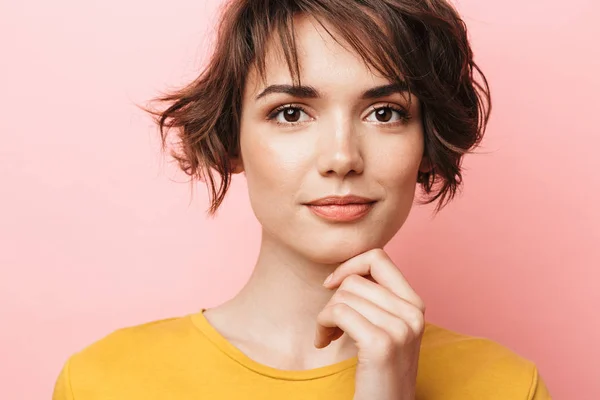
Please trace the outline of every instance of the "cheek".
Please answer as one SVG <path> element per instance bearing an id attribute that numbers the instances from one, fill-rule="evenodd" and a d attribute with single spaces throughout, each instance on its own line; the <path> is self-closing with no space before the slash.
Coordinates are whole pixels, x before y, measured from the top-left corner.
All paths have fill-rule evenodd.
<path id="1" fill-rule="evenodd" d="M 379 236 L 374 239 L 378 245 L 384 245 L 395 235 L 405 222 L 414 203 L 418 171 L 422 156 L 421 148 L 417 142 L 410 145 L 406 144 L 402 146 L 390 146 L 384 151 L 379 152 L 376 162 L 377 167 L 373 169 L 372 179 L 377 182 L 379 187 L 383 189 L 383 202 L 379 212 L 373 220 L 375 230 L 379 232 Z"/>
<path id="2" fill-rule="evenodd" d="M 419 167 L 421 163 L 423 152 L 423 143 L 420 135 L 416 135 L 407 136 L 406 140 L 398 141 L 391 143 L 387 146 L 380 146 L 371 159 L 371 164 L 377 164 L 373 171 L 374 176 L 386 190 L 389 195 L 399 196 L 399 195 L 412 197 L 416 183 Z"/>
<path id="3" fill-rule="evenodd" d="M 306 148 L 299 146 L 298 140 L 294 141 L 284 138 L 278 138 L 272 137 L 268 139 L 259 137 L 243 139 L 241 143 L 245 172 L 250 198 L 255 214 L 264 218 L 277 214 L 278 207 L 293 204 L 296 200 L 296 194 L 303 182 L 303 172 L 309 155 Z"/>

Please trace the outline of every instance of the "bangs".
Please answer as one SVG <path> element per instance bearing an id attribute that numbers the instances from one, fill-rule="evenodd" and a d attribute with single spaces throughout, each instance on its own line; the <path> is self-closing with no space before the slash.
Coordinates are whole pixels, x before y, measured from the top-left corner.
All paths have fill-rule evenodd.
<path id="1" fill-rule="evenodd" d="M 272 1 L 254 2 L 250 10 L 249 36 L 253 53 L 251 62 L 255 67 L 263 83 L 266 83 L 266 54 L 269 43 L 276 45 L 283 55 L 294 86 L 302 86 L 296 39 L 296 33 L 294 25 L 295 18 L 305 16 L 313 18 L 341 47 L 358 55 L 370 71 L 374 70 L 392 83 L 405 83 L 408 88 L 409 104 L 412 95 L 411 86 L 412 77 L 409 70 L 407 61 L 401 55 L 413 52 L 418 44 L 414 43 L 414 37 L 406 22 L 396 14 L 396 18 L 392 19 L 384 16 L 395 15 L 382 1 L 372 1 L 367 5 L 357 1 L 342 0 L 321 2 L 317 1 L 298 1 L 278 0 Z M 264 20 L 265 15 L 269 16 L 268 21 Z"/>
<path id="2" fill-rule="evenodd" d="M 190 184 L 197 180 L 207 182 L 212 197 L 209 214 L 213 215 L 223 200 L 231 181 L 232 165 L 230 161 L 240 155 L 240 120 L 242 113 L 243 94 L 249 70 L 254 67 L 263 83 L 267 81 L 266 63 L 267 47 L 274 45 L 286 61 L 294 86 L 301 86 L 300 67 L 294 25 L 295 18 L 305 16 L 315 21 L 343 48 L 357 55 L 372 73 L 407 88 L 409 104 L 413 94 L 419 99 L 425 144 L 424 156 L 430 161 L 431 171 L 419 171 L 417 182 L 421 184 L 425 197 L 424 203 L 438 202 L 436 212 L 453 198 L 462 183 L 461 162 L 463 156 L 478 146 L 486 129 L 492 106 L 489 86 L 485 76 L 475 61 L 468 38 L 466 25 L 454 7 L 446 0 L 227 0 L 218 25 L 218 35 L 214 51 L 208 64 L 192 82 L 177 90 L 162 95 L 152 101 L 166 105 L 165 109 L 141 108 L 153 115 L 159 128 L 164 150 L 170 132 L 175 132 L 177 141 L 171 154 L 185 173 L 191 177 Z"/>

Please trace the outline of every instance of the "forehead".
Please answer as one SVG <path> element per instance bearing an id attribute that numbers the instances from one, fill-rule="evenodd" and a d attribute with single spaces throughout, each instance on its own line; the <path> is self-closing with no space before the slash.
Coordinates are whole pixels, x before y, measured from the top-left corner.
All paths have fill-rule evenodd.
<path id="1" fill-rule="evenodd" d="M 320 88 L 326 93 L 328 87 L 332 88 L 346 87 L 350 84 L 361 87 L 381 85 L 390 81 L 381 75 L 376 69 L 370 66 L 345 42 L 334 28 L 323 21 L 324 27 L 311 16 L 299 15 L 294 18 L 295 41 L 300 77 L 302 82 Z M 265 73 L 266 83 L 261 80 L 256 67 L 252 66 L 248 72 L 246 90 L 247 95 L 257 94 L 261 89 L 271 84 L 292 84 L 292 77 L 290 71 L 290 67 L 286 61 L 281 42 L 273 33 L 266 44 L 265 61 Z"/>

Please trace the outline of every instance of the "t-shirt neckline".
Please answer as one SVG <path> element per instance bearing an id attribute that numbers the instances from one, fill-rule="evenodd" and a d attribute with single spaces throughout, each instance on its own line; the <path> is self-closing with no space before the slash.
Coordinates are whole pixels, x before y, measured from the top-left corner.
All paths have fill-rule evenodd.
<path id="1" fill-rule="evenodd" d="M 196 328 L 203 334 L 217 347 L 225 354 L 243 366 L 262 375 L 278 379 L 289 380 L 306 380 L 317 379 L 336 374 L 357 365 L 358 360 L 357 356 L 355 356 L 339 362 L 325 366 L 306 370 L 286 370 L 274 368 L 258 362 L 252 359 L 231 343 L 212 326 L 203 314 L 206 309 L 202 308 L 198 313 L 191 314 L 191 319 Z"/>

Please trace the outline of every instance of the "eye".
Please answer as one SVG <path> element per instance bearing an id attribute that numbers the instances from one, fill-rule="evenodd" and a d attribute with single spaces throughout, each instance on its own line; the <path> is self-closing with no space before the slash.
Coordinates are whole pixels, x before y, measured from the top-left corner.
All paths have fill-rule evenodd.
<path id="1" fill-rule="evenodd" d="M 399 107 L 389 104 L 382 107 L 373 107 L 373 112 L 371 112 L 367 118 L 368 122 L 373 122 L 385 124 L 396 124 L 401 123 L 407 121 L 410 117 L 409 113 L 405 110 Z M 375 120 L 368 118 L 374 115 L 375 116 Z"/>
<path id="2" fill-rule="evenodd" d="M 308 117 L 305 110 L 301 106 L 295 105 L 285 105 L 280 107 L 279 107 L 272 111 L 267 118 L 269 120 L 274 120 L 277 124 L 284 125 L 294 125 L 306 122 L 310 118 L 301 120 L 303 116 Z"/>

